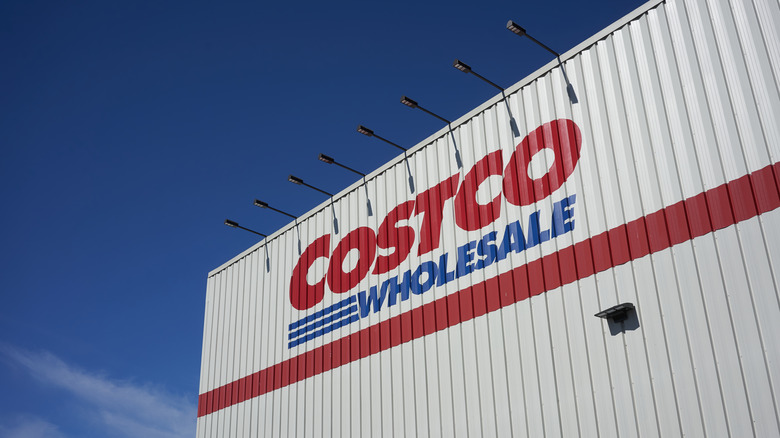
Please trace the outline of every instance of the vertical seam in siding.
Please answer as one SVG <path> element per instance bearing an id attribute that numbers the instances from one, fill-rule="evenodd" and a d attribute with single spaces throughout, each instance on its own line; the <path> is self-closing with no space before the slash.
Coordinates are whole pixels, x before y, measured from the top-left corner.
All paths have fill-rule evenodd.
<path id="1" fill-rule="evenodd" d="M 727 407 L 727 401 L 723 389 L 723 378 L 720 367 L 718 366 L 717 353 L 715 346 L 714 336 L 711 325 L 710 318 L 710 310 L 704 295 L 704 285 L 701 278 L 702 273 L 699 266 L 700 262 L 696 249 L 695 243 L 691 241 L 691 245 L 700 292 L 702 306 L 704 310 L 704 315 L 708 331 L 708 337 L 710 341 L 713 362 L 716 364 L 715 371 L 717 376 L 723 409 L 724 418 L 729 432 L 729 436 L 733 435 L 732 427 Z M 696 137 L 690 117 L 691 107 L 690 98 L 690 90 L 687 94 L 683 88 L 683 100 L 682 105 L 684 106 L 693 141 L 696 142 Z M 684 21 L 690 33 L 692 31 L 687 11 L 683 3 L 679 2 L 679 7 L 684 16 L 678 17 L 678 19 Z M 675 65 L 678 70 L 678 76 L 682 79 L 677 53 L 680 50 L 672 37 L 671 41 L 675 56 Z M 694 53 L 687 59 L 698 59 L 697 49 L 691 41 L 691 47 Z M 692 233 L 690 218 L 686 222 L 688 225 L 688 233 Z M 699 174 L 701 174 L 700 164 L 697 158 L 695 161 Z M 690 41 L 694 40 L 689 33 Z M 689 212 L 685 212 L 687 217 Z M 695 67 L 699 67 L 697 63 Z"/>
<path id="2" fill-rule="evenodd" d="M 750 425 L 753 435 L 756 435 L 756 420 L 753 405 L 745 376 L 745 371 L 743 363 L 743 355 L 738 340 L 737 329 L 734 322 L 733 308 L 726 285 L 725 275 L 722 263 L 721 249 L 717 237 L 714 233 L 712 238 L 715 248 L 715 255 L 718 261 L 718 270 L 720 274 L 721 282 L 724 286 L 725 301 L 735 347 L 738 357 L 739 368 L 744 392 L 745 392 L 747 406 L 750 417 Z M 709 8 L 706 2 L 700 11 L 702 21 L 708 21 L 711 26 L 714 26 Z M 720 143 L 719 136 L 715 133 L 716 150 L 719 164 L 723 172 L 723 159 L 721 151 L 722 147 Z M 712 111 L 711 93 L 706 84 L 703 84 L 703 90 L 708 112 Z M 718 67 L 723 70 L 723 62 L 721 53 L 719 50 L 716 62 Z M 727 88 L 727 96 L 729 104 L 733 112 L 733 102 L 730 93 Z M 706 199 L 708 207 L 708 213 L 712 211 L 709 199 Z M 713 43 L 717 49 L 720 49 L 719 45 L 716 38 Z M 693 43 L 695 47 L 697 39 L 694 34 Z M 698 63 L 699 56 L 697 54 L 697 67 L 701 67 Z M 725 72 L 723 72 L 724 79 L 727 80 Z M 730 205 L 732 208 L 731 214 L 733 215 L 733 205 Z M 710 120 L 714 122 L 711 113 Z M 739 124 L 735 118 L 735 125 Z M 695 32 L 692 25 L 691 30 Z M 712 222 L 712 217 L 708 216 Z"/>
<path id="3" fill-rule="evenodd" d="M 754 321 L 758 322 L 758 315 L 756 310 L 755 293 L 755 289 L 751 284 L 750 277 L 747 275 L 748 271 L 745 260 L 745 244 L 739 230 L 740 226 L 735 227 L 737 231 L 736 236 L 740 250 L 740 256 L 746 276 Z M 735 38 L 747 76 L 750 95 L 753 101 L 753 105 L 758 109 L 758 103 L 753 82 L 745 53 L 745 48 L 739 36 L 739 29 L 735 21 L 733 24 L 737 32 Z M 766 352 L 766 343 L 760 327 L 757 323 L 756 328 L 760 342 L 767 380 L 770 382 L 769 389 L 775 413 L 778 413 L 778 405 L 776 395 L 771 384 L 772 378 Z M 764 143 L 768 143 L 767 136 L 760 118 L 759 117 L 758 123 Z M 740 146 L 738 149 L 741 153 L 744 161 L 748 162 L 741 136 L 739 136 Z M 752 208 L 756 208 L 757 202 L 755 192 L 752 187 L 752 182 L 748 181 L 751 186 L 751 191 Z M 729 102 L 733 111 L 736 115 L 737 111 L 734 107 L 731 88 L 727 87 Z M 730 192 L 729 200 L 731 200 L 732 214 L 738 215 L 734 208 L 735 201 L 733 196 Z M 729 15 L 733 20 L 734 12 L 730 2 L 726 2 Z M 724 75 L 728 84 L 728 78 L 726 74 L 723 59 L 719 57 L 721 69 L 724 69 Z M 779 428 L 775 430 L 780 432 L 780 419 L 775 415 L 775 425 Z M 715 41 L 719 54 L 723 53 L 717 37 Z M 736 130 L 740 132 L 740 125 L 738 121 L 736 123 Z M 759 220 L 759 227 L 763 228 Z"/>
<path id="4" fill-rule="evenodd" d="M 619 147 L 616 143 L 614 137 L 609 108 L 610 104 L 607 89 L 610 84 L 605 84 L 601 66 L 603 57 L 600 53 L 611 49 L 614 44 L 613 40 L 615 36 L 611 35 L 599 44 L 595 53 L 596 61 L 593 68 L 598 70 L 601 89 L 604 90 L 604 102 L 603 100 L 606 130 L 606 135 L 612 148 Z M 637 436 L 641 436 L 637 406 L 637 398 L 635 392 L 635 386 L 634 377 L 630 367 L 629 354 L 625 338 L 625 333 L 622 333 L 620 337 L 623 345 L 623 353 L 624 365 L 628 376 L 630 392 L 632 403 L 634 428 Z M 625 213 L 623 207 L 622 196 L 619 183 L 615 188 L 617 192 L 617 200 L 622 217 L 621 222 L 625 223 Z M 613 271 L 609 277 L 616 294 L 618 294 L 619 287 Z M 609 235 L 607 239 L 609 243 L 611 258 L 615 258 L 611 251 L 614 251 L 613 240 Z M 614 169 L 618 168 L 613 155 L 610 155 L 609 161 Z M 597 49 L 601 46 L 601 52 Z"/>
<path id="5" fill-rule="evenodd" d="M 598 97 L 601 97 L 601 90 L 598 86 L 600 75 L 600 69 L 598 65 L 597 52 L 596 44 L 591 49 L 591 50 L 581 55 L 581 59 L 587 54 L 590 69 L 587 73 L 594 85 L 594 89 L 591 93 L 595 99 L 586 99 L 586 102 L 595 101 L 595 105 L 599 106 Z M 620 425 L 618 419 L 615 393 L 614 386 L 614 378 L 610 363 L 610 357 L 609 352 L 606 346 L 606 334 L 602 327 L 601 332 L 601 344 L 604 348 L 605 361 L 608 377 L 610 384 L 610 391 L 612 406 L 612 415 L 616 432 L 620 434 Z M 598 154 L 596 146 L 596 140 L 592 129 L 585 130 L 590 134 L 589 143 L 592 148 L 591 152 L 593 156 L 593 170 L 595 174 L 595 180 L 596 184 L 594 188 L 600 194 L 603 200 L 603 193 L 601 171 L 598 164 Z M 599 283 L 598 278 L 594 277 L 594 282 L 595 296 L 598 308 L 602 308 L 601 299 L 599 292 Z M 587 121 L 586 125 L 592 127 L 592 110 L 588 104 L 587 115 Z M 586 69 L 583 67 L 583 88 L 587 97 L 587 86 L 588 80 L 585 76 Z M 596 258 L 593 252 L 594 248 L 591 245 L 590 252 L 591 263 L 595 265 Z M 601 214 L 606 222 L 606 207 L 604 203 L 601 203 Z M 585 202 L 585 209 L 587 212 L 588 206 Z M 594 235 L 590 231 L 588 235 Z"/>
<path id="6" fill-rule="evenodd" d="M 695 363 L 691 349 L 691 337 L 689 331 L 688 323 L 681 295 L 682 291 L 682 286 L 680 282 L 680 275 L 677 268 L 677 263 L 674 251 L 670 251 L 670 257 L 674 277 L 674 281 L 677 286 L 676 303 L 679 307 L 686 341 L 686 349 L 691 367 Z M 653 37 L 653 33 L 648 21 L 648 43 L 652 49 L 652 55 L 655 60 L 654 65 L 655 69 L 655 73 L 654 77 L 658 78 L 660 87 L 657 92 L 660 94 L 661 105 L 658 109 L 660 116 L 666 120 L 666 126 L 669 127 L 669 137 L 672 137 L 670 125 L 670 116 L 666 106 L 668 100 L 665 95 L 665 91 L 661 79 L 661 74 L 658 68 L 658 63 L 664 61 L 656 56 L 658 51 L 656 47 L 658 44 Z M 697 410 L 699 414 L 699 423 L 706 434 L 706 427 L 702 411 L 701 396 L 699 388 L 699 382 L 694 370 L 692 374 L 697 403 Z M 663 7 L 656 10 L 659 15 L 663 14 L 665 23 L 667 24 L 667 34 L 669 38 L 670 47 L 673 49 L 671 38 L 671 33 L 668 28 L 668 19 L 666 16 L 666 4 Z M 677 174 L 677 180 L 680 181 L 680 167 L 676 156 L 673 152 L 671 156 L 674 166 L 673 172 Z M 666 237 L 671 243 L 672 239 L 668 224 L 668 218 L 664 215 Z M 662 176 L 657 162 L 655 162 L 656 177 L 659 181 Z M 678 401 L 677 410 L 682 434 L 682 422 L 680 418 L 681 409 Z M 662 198 L 662 204 L 665 208 L 668 203 Z M 683 193 L 683 188 L 680 186 L 680 193 Z M 656 159 L 655 153 L 653 154 L 654 162 Z M 722 400 L 722 392 L 719 392 L 721 397 Z M 675 55 L 673 51 L 672 58 Z M 667 337 L 665 333 L 665 341 Z"/>

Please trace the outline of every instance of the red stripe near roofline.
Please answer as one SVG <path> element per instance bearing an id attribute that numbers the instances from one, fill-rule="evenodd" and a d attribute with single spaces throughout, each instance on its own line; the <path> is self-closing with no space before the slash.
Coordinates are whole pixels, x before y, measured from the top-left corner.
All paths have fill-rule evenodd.
<path id="1" fill-rule="evenodd" d="M 198 418 L 404 343 L 439 331 L 589 276 L 773 210 L 780 207 L 780 162 L 757 171 L 565 248 L 502 274 L 421 306 L 240 379 L 199 395 Z"/>

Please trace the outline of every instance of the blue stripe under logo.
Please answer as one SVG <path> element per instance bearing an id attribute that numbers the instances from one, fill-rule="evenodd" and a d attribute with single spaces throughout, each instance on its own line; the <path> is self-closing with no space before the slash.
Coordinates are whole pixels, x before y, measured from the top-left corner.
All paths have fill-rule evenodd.
<path id="1" fill-rule="evenodd" d="M 294 322 L 289 325 L 288 344 L 288 348 L 292 348 L 296 346 L 314 339 L 332 331 L 352 323 L 359 319 L 358 306 L 356 305 L 357 297 L 354 295 Z M 351 306 L 343 310 L 340 309 Z"/>

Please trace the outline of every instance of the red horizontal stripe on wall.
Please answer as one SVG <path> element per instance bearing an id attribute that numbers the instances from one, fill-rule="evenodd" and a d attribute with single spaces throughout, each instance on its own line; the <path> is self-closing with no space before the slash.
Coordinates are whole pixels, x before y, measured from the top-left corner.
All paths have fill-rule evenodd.
<path id="1" fill-rule="evenodd" d="M 210 391 L 199 395 L 198 418 L 203 416 L 407 342 L 439 331 L 597 273 L 776 209 L 780 206 L 780 163 L 776 163 L 738 179 L 712 189 L 563 249 L 522 266 L 429 303 Z"/>

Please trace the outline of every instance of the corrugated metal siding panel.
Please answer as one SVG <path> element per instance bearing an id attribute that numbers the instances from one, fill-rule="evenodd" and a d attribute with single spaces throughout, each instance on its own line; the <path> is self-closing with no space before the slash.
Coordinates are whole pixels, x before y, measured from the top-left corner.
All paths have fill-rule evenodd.
<path id="1" fill-rule="evenodd" d="M 775 0 L 670 0 L 646 11 L 575 55 L 565 56 L 564 67 L 580 102 L 570 103 L 561 68 L 554 68 L 355 189 L 208 278 L 198 425 L 198 436 L 635 436 L 640 435 L 687 436 L 778 436 L 778 380 L 780 317 L 780 232 L 778 169 L 761 170 L 780 161 L 780 6 Z M 507 225 L 538 210 L 549 213 L 553 202 L 575 195 L 575 230 L 396 304 L 295 348 L 287 349 L 287 325 L 308 313 L 292 309 L 288 295 L 292 270 L 304 250 L 318 237 L 331 234 L 330 251 L 346 234 L 362 226 L 377 231 L 390 210 L 458 173 L 461 182 L 474 164 L 495 151 L 503 150 L 504 165 L 520 139 L 541 125 L 560 118 L 575 120 L 582 133 L 581 157 L 571 177 L 551 197 L 524 208 L 508 203 L 499 177 L 489 177 L 477 193 L 481 204 L 501 195 L 501 218 L 472 232 L 456 225 L 456 209 L 444 207 L 441 236 L 444 248 L 416 257 L 419 236 L 426 224 L 421 213 L 399 223 L 417 231 L 412 255 L 389 273 L 365 276 L 350 292 L 363 291 L 428 262 L 440 263 L 439 256 L 493 231 L 501 238 Z M 627 300 L 636 304 L 640 327 L 616 335 L 593 313 Z M 541 281 L 543 294 L 515 302 L 514 294 Z M 326 259 L 318 259 L 307 274 L 311 284 L 327 272 Z M 612 255 L 585 243 L 607 231 Z M 327 292 L 316 309 L 329 307 L 350 295 Z M 618 265 L 593 275 L 578 275 L 596 262 Z M 586 250 L 564 266 L 563 254 L 574 246 Z M 661 246 L 633 257 L 643 239 Z M 539 153 L 534 164 L 548 169 L 554 157 Z M 648 219 L 659 210 L 667 229 Z M 344 264 L 354 267 L 358 256 L 351 253 Z M 397 335 L 407 341 L 388 349 Z M 509 127 L 514 120 L 521 136 L 517 137 Z M 499 276 L 512 270 L 522 277 Z"/>

